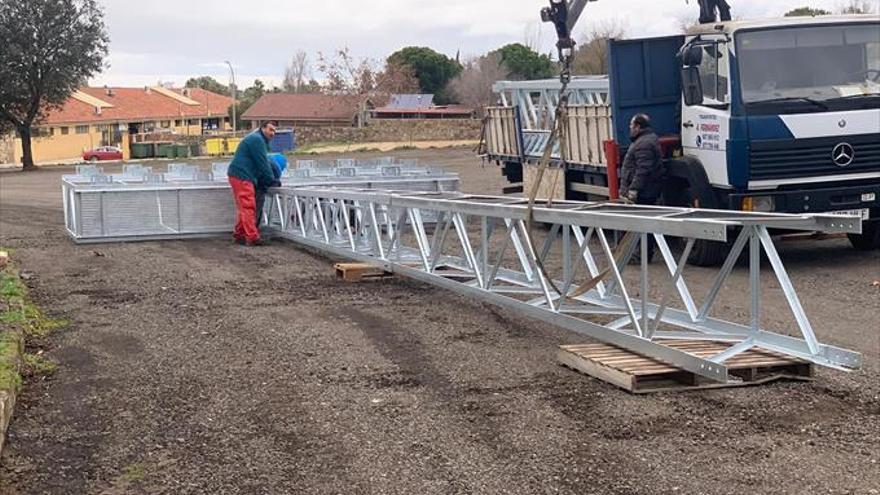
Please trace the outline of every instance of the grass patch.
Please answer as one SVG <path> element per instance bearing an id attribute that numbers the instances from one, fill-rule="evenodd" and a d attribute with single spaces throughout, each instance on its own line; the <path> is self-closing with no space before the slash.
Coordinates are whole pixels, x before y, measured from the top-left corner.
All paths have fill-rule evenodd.
<path id="1" fill-rule="evenodd" d="M 11 274 L 4 270 L 0 275 L 0 294 L 4 299 L 21 298 L 25 297 L 26 291 L 23 285 L 18 278 L 17 274 Z"/>
<path id="2" fill-rule="evenodd" d="M 66 325 L 68 321 L 49 317 L 29 300 L 27 288 L 20 278 L 18 271 L 10 261 L 0 272 L 0 389 L 20 390 L 22 382 L 20 371 L 20 366 L 23 360 L 26 371 L 32 374 L 43 375 L 51 373 L 58 367 L 54 362 L 37 354 L 22 354 L 25 340 L 45 338 L 53 331 Z"/>
<path id="3" fill-rule="evenodd" d="M 36 306 L 27 299 L 27 288 L 22 282 L 17 271 L 8 265 L 0 274 L 0 323 L 16 326 L 22 329 L 26 337 L 34 337 L 41 338 L 45 337 L 55 330 L 67 326 L 67 320 L 50 318 Z"/>
<path id="4" fill-rule="evenodd" d="M 18 391 L 21 387 L 21 377 L 18 371 L 18 362 L 20 354 L 21 344 L 21 335 L 17 331 L 11 330 L 7 330 L 0 333 L 0 389 L 7 390 L 11 389 Z"/>
<path id="5" fill-rule="evenodd" d="M 18 301 L 11 301 L 6 310 L 0 313 L 0 322 L 19 327 L 28 338 L 43 338 L 47 336 L 55 330 L 63 327 L 68 324 L 67 320 L 61 319 L 56 319 L 49 317 L 33 304 L 24 300 Z"/>
<path id="6" fill-rule="evenodd" d="M 57 368 L 57 363 L 39 354 L 25 353 L 23 359 L 27 373 L 29 374 L 42 376 L 49 375 L 55 372 Z"/>

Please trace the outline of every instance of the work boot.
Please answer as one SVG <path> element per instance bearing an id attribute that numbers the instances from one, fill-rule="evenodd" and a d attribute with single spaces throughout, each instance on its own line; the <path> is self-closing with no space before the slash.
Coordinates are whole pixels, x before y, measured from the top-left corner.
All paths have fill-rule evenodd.
<path id="1" fill-rule="evenodd" d="M 256 240 L 250 241 L 246 241 L 245 244 L 247 246 L 264 246 L 269 244 L 268 240 L 262 239 L 258 239 Z"/>

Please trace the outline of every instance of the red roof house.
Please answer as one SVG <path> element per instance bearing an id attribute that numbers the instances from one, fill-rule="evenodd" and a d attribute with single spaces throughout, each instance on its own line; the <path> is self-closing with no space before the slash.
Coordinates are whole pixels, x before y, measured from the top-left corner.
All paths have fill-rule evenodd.
<path id="1" fill-rule="evenodd" d="M 371 107 L 370 101 L 362 96 L 330 95 L 306 93 L 270 93 L 264 95 L 253 104 L 242 116 L 242 120 L 250 121 L 254 127 L 261 121 L 272 120 L 284 127 L 331 125 L 346 126 L 358 126 L 362 124 L 364 112 Z"/>

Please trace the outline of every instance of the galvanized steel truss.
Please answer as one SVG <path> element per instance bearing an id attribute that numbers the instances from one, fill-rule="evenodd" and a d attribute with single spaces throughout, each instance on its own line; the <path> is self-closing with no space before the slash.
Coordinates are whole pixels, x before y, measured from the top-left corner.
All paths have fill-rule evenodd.
<path id="1" fill-rule="evenodd" d="M 502 106 L 512 106 L 518 108 L 523 130 L 534 131 L 551 131 L 553 124 L 553 119 L 559 102 L 561 85 L 560 81 L 556 79 L 520 81 L 498 81 L 493 86 L 493 92 L 498 93 Z M 568 105 L 607 105 L 609 101 L 609 83 L 606 76 L 582 76 L 572 78 L 567 87 Z"/>
<path id="2" fill-rule="evenodd" d="M 77 242 L 85 243 L 188 238 L 231 234 L 235 218 L 235 210 L 226 175 L 227 163 L 214 163 L 211 172 L 202 171 L 196 165 L 170 163 L 166 172 L 154 173 L 151 168 L 135 164 L 125 165 L 121 174 L 105 175 L 95 166 L 79 166 L 76 174 L 64 176 L 62 183 L 63 209 L 67 233 Z M 357 161 L 349 159 L 340 159 L 333 163 L 324 163 L 301 159 L 296 169 L 288 169 L 282 179 L 282 183 L 289 186 L 353 187 L 367 189 L 402 189 L 418 191 L 458 191 L 460 178 L 456 174 L 419 166 L 414 162 L 383 160 Z"/>
<path id="3" fill-rule="evenodd" d="M 806 315 L 769 234 L 768 228 L 832 232 L 858 232 L 862 226 L 858 218 L 815 215 L 781 215 L 565 201 L 534 208 L 533 221 L 551 225 L 540 243 L 527 230 L 528 207 L 524 200 L 453 193 L 420 193 L 285 187 L 274 191 L 268 225 L 284 238 L 336 256 L 368 262 L 400 274 L 489 302 L 566 329 L 649 356 L 719 382 L 735 381 L 725 365 L 726 360 L 755 346 L 837 369 L 851 370 L 861 367 L 861 354 L 820 343 Z M 684 276 L 685 262 L 696 238 L 725 242 L 731 232 L 736 233 L 730 255 L 718 271 L 710 290 L 701 300 L 691 292 Z M 766 256 L 794 317 L 795 327 L 785 334 L 761 326 L 761 254 Z M 712 315 L 720 293 L 744 249 L 749 255 L 748 321 L 728 321 Z M 730 342 L 730 348 L 707 359 L 664 345 L 666 339 L 691 339 Z M 656 242 L 665 275 L 650 285 L 646 248 L 649 237 Z M 637 266 L 629 263 L 638 248 L 643 253 Z M 684 247 L 678 256 L 674 255 L 669 240 Z M 661 289 L 664 294 L 654 301 L 646 294 Z M 615 246 L 613 232 L 626 234 Z"/>

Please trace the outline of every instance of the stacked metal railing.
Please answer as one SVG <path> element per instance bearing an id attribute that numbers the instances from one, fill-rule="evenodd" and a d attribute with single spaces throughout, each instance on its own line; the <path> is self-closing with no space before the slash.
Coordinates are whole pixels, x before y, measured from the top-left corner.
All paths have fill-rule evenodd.
<path id="1" fill-rule="evenodd" d="M 124 240 L 173 239 L 230 234 L 234 223 L 235 211 L 226 175 L 227 163 L 213 163 L 210 172 L 191 164 L 171 163 L 165 172 L 158 173 L 137 163 L 124 165 L 120 173 L 106 175 L 99 167 L 87 165 L 77 167 L 77 173 L 64 176 L 62 182 L 63 206 L 67 233 L 77 242 L 108 242 Z M 420 191 L 456 191 L 459 187 L 459 175 L 419 165 L 414 161 L 400 161 L 384 158 L 368 160 L 341 159 L 335 162 L 319 162 L 312 160 L 301 160 L 283 174 L 281 181 L 284 186 L 355 187 L 369 189 L 398 189 Z"/>
<path id="2" fill-rule="evenodd" d="M 561 82 L 557 79 L 526 81 L 498 81 L 493 86 L 493 91 L 498 94 L 500 106 L 487 108 L 487 120 L 484 127 L 485 155 L 488 159 L 509 162 L 533 162 L 541 157 L 548 143 L 561 96 Z M 560 152 L 559 142 L 554 142 L 551 158 L 558 160 L 564 155 L 567 163 L 598 165 L 605 162 L 602 141 L 611 135 L 611 117 L 608 104 L 609 92 L 609 82 L 607 76 L 582 76 L 573 78 L 568 85 L 565 92 L 568 98 L 566 119 L 564 123 L 567 137 L 566 148 Z"/>
<path id="3" fill-rule="evenodd" d="M 552 226 L 540 239 L 529 232 L 529 210 L 524 200 L 447 192 L 399 193 L 307 187 L 287 187 L 274 190 L 268 225 L 282 237 L 338 257 L 354 259 L 519 312 L 526 315 L 642 354 L 719 382 L 736 381 L 724 363 L 755 346 L 839 370 L 860 368 L 861 354 L 820 343 L 806 315 L 767 229 L 853 233 L 861 230 L 860 218 L 823 215 L 786 215 L 564 201 L 534 208 L 531 220 Z M 684 278 L 685 262 L 696 239 L 725 242 L 733 239 L 731 251 L 701 303 L 695 298 Z M 762 323 L 761 254 L 765 255 L 794 317 L 792 328 L 768 329 Z M 747 308 L 745 321 L 726 320 L 715 314 L 717 300 L 738 258 L 747 246 L 749 261 L 748 293 L 738 292 Z M 702 356 L 665 345 L 666 341 L 684 339 L 729 342 L 727 349 L 710 356 Z M 655 242 L 666 274 L 650 284 L 647 250 L 649 238 Z M 426 213 L 434 215 L 438 222 L 430 229 L 424 220 Z M 637 248 L 641 250 L 640 263 L 629 264 Z M 682 247 L 677 257 L 671 245 Z M 636 278 L 626 271 L 637 270 Z"/>

